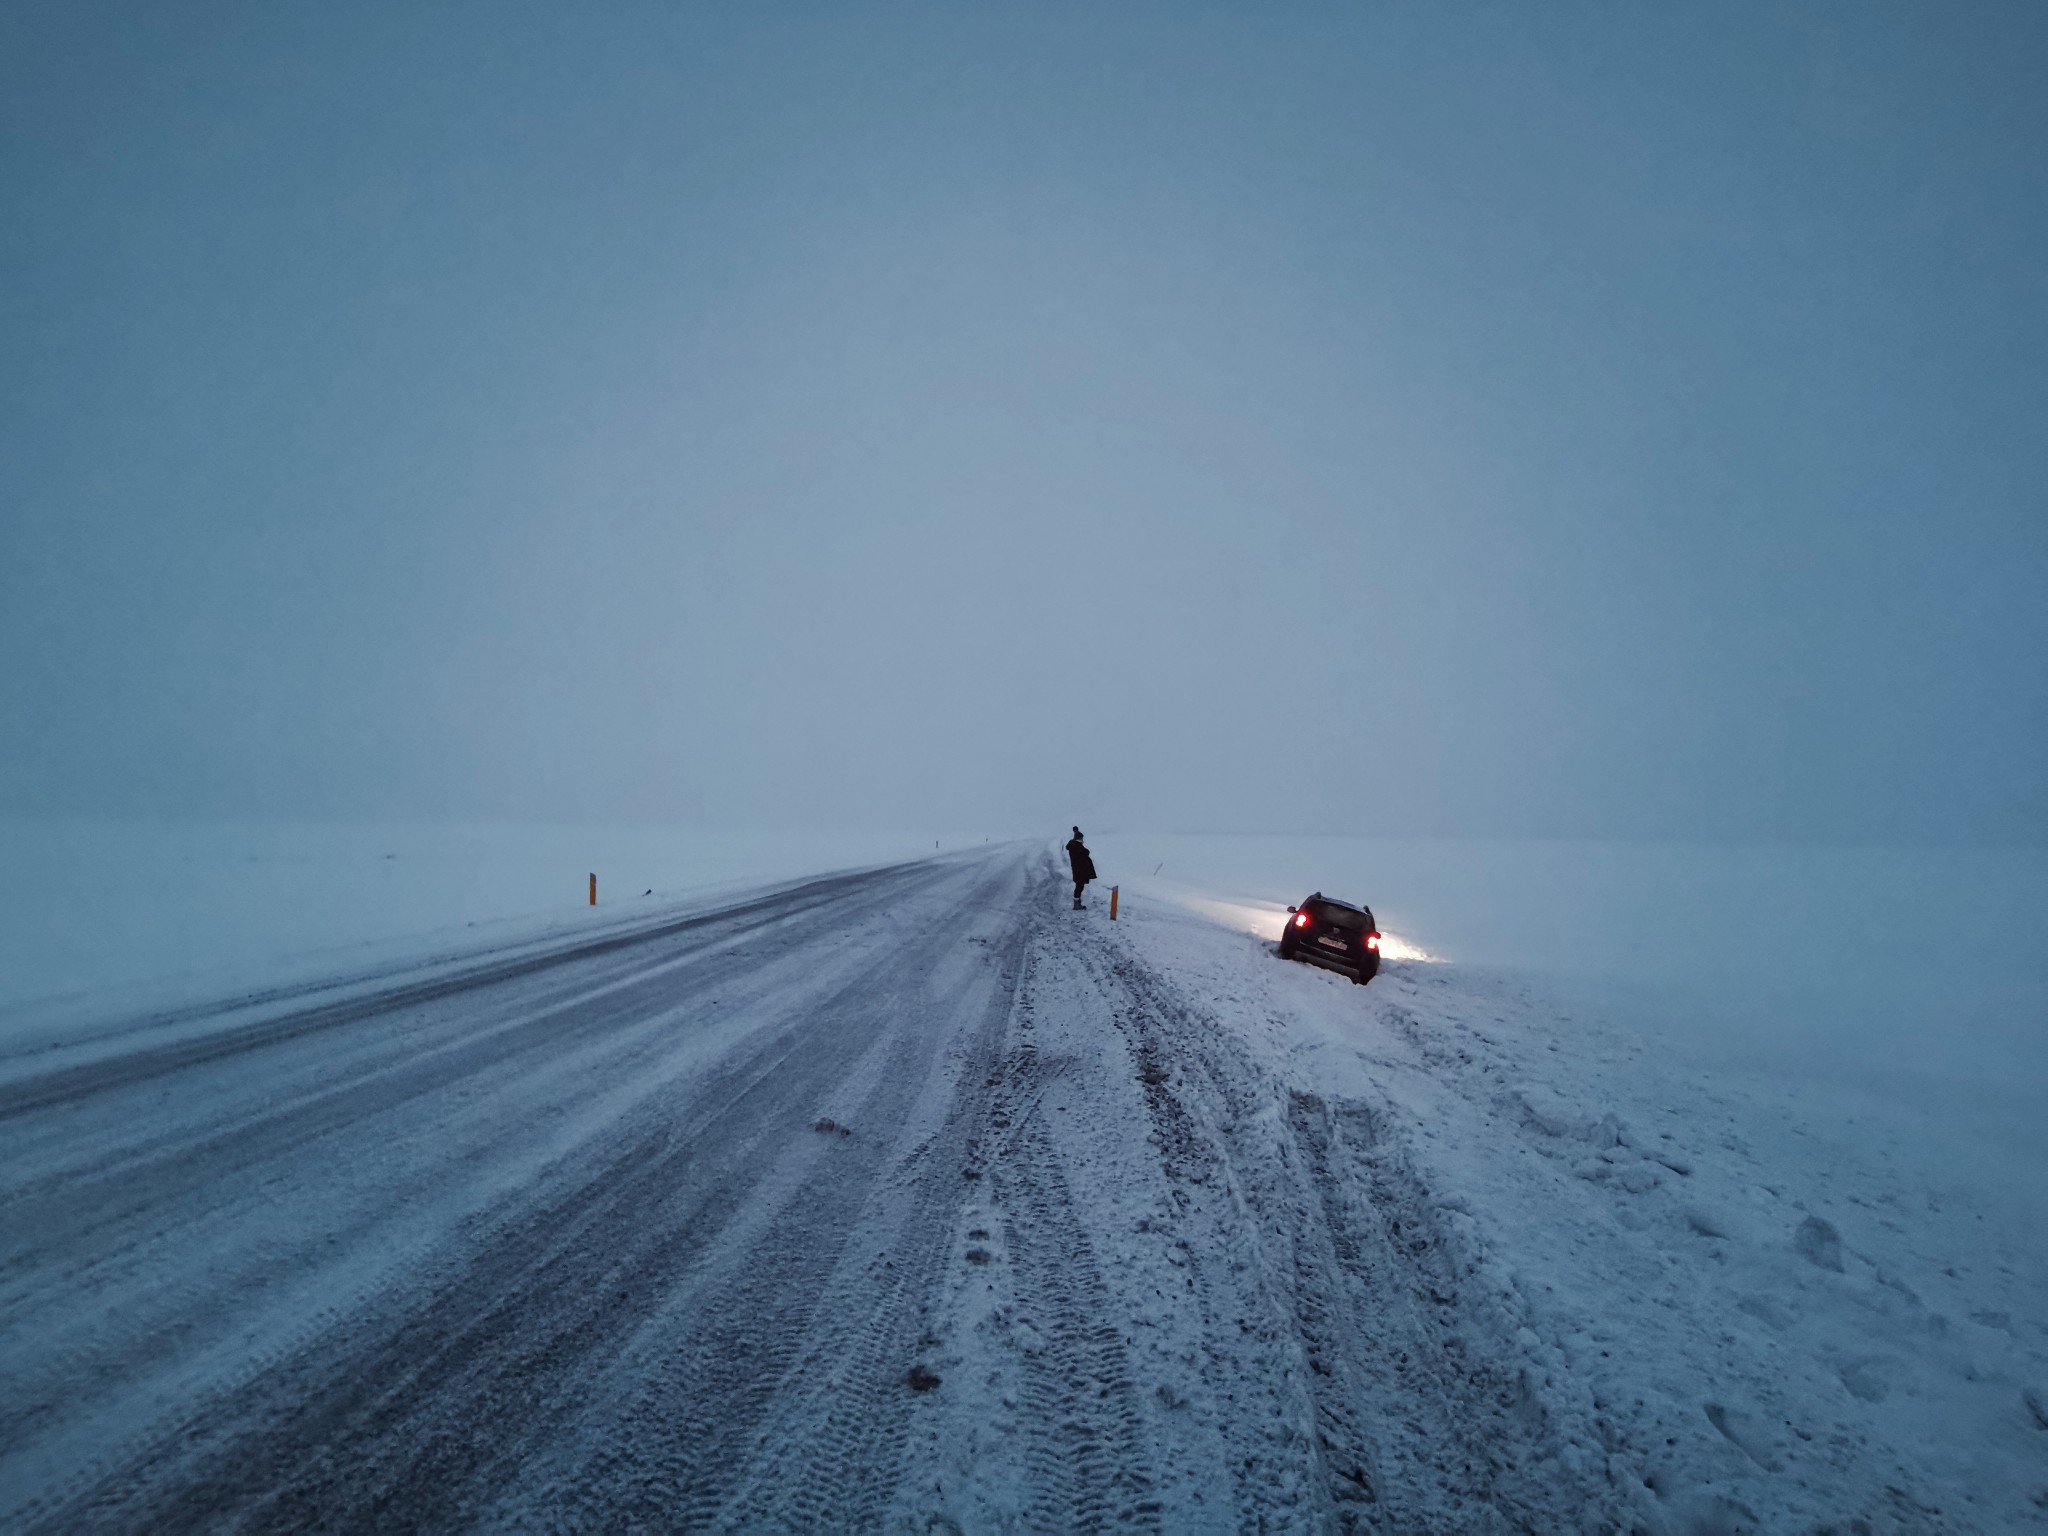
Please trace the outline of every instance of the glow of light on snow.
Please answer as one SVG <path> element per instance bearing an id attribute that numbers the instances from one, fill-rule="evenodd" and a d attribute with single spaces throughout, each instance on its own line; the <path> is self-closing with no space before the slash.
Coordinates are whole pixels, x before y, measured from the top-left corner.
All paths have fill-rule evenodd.
<path id="1" fill-rule="evenodd" d="M 1380 947 L 1382 959 L 1434 963 L 1441 963 L 1443 957 L 1428 952 L 1418 945 L 1382 929 Z"/>
<path id="2" fill-rule="evenodd" d="M 1269 941 L 1277 941 L 1288 919 L 1286 909 L 1256 904 L 1184 895 L 1177 898 L 1179 903 L 1202 913 L 1217 922 Z M 1419 945 L 1382 929 L 1380 947 L 1381 959 L 1441 964 L 1443 957 L 1430 953 Z"/>

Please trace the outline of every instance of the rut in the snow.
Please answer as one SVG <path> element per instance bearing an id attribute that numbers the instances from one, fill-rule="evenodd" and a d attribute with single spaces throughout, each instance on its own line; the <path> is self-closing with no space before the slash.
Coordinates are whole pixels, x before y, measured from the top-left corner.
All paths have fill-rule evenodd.
<path id="1" fill-rule="evenodd" d="M 1157 1528 L 1159 1513 L 1135 1407 L 1136 1387 L 1126 1364 L 1124 1342 L 1113 1305 L 1039 1111 L 1048 1081 L 1064 1072 L 1066 1064 L 1040 1057 L 1027 1013 L 1018 1019 L 993 1109 L 994 1196 L 1005 1213 L 1005 1246 L 1013 1265 L 1018 1318 L 1035 1340 L 1024 1356 L 1025 1461 L 1033 1484 L 1026 1517 L 1030 1529 L 1047 1531 Z"/>
<path id="2" fill-rule="evenodd" d="M 1378 1531 L 1606 1529 L 1606 1496 L 1565 1473 L 1544 1408 L 1519 1369 L 1496 1363 L 1492 1323 L 1465 1304 L 1450 1249 L 1422 1182 L 1379 1107 L 1288 1088 L 1235 1042 L 1226 1022 L 1186 997 L 1127 949 L 1103 935 L 1088 947 L 1087 963 L 1101 985 L 1126 1000 L 1114 1013 L 1146 1100 L 1165 1174 L 1189 1194 L 1186 1219 L 1202 1224 L 1200 1250 L 1234 1257 L 1198 1268 L 1207 1309 L 1273 1320 L 1312 1415 L 1322 1525 Z M 1294 1477 L 1285 1448 L 1248 1445 L 1239 1486 L 1245 1519 L 1282 1497 Z M 1230 1337 L 1212 1322 L 1212 1338 Z"/>

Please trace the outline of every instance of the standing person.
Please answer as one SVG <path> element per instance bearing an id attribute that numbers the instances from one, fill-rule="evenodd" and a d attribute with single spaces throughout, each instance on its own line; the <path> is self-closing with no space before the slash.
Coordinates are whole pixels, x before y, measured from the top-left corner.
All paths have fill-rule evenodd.
<path id="1" fill-rule="evenodd" d="M 1096 878 L 1096 871 L 1090 854 L 1084 843 L 1081 829 L 1075 825 L 1072 838 L 1065 846 L 1069 857 L 1074 884 L 1074 909 L 1079 910 L 1085 909 L 1081 894 L 1085 885 Z"/>

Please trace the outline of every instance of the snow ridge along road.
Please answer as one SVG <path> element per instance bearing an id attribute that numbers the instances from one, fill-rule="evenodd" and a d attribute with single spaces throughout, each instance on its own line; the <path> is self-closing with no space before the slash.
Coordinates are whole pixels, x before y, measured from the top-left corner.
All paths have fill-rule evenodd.
<path id="1" fill-rule="evenodd" d="M 50 1053 L 0 1063 L 0 1526 L 31 1530 L 838 1528 L 1552 1530 L 1625 1525 L 1600 1485 L 1568 1474 L 1546 1406 L 1462 1291 L 1445 1234 L 1380 1106 L 1290 1089 L 1095 913 L 1070 912 L 1046 850 L 1008 846 L 801 884 L 729 907 L 322 993 L 244 1000 L 100 1040 L 87 1060 Z"/>

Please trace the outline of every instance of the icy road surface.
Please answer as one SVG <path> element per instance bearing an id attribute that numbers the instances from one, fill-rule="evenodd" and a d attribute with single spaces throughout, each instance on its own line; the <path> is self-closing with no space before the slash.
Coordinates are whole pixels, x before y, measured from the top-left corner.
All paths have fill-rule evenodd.
<path id="1" fill-rule="evenodd" d="M 1424 1073 L 1449 1128 L 1468 1120 L 1514 1164 L 1513 1219 L 1560 1216 L 1549 1130 L 1525 1156 L 1527 1095 L 1500 1111 L 1482 1036 L 1398 974 L 1364 992 L 1197 919 L 1071 912 L 1047 849 L 1012 846 L 807 882 L 711 911 L 680 910 L 344 982 L 159 1014 L 0 1059 L 0 1520 L 6 1531 L 844 1529 L 1563 1531 L 1755 1528 L 1755 1512 L 1868 1512 L 1872 1529 L 1951 1529 L 1929 1504 L 1903 1503 L 1912 1472 L 1835 1435 L 1824 1467 L 1751 1401 L 1708 1390 L 1726 1319 L 1709 1310 L 1651 1349 L 1677 1407 L 1610 1373 L 1601 1322 L 1683 1317 L 1643 1273 L 1546 1300 L 1511 1264 L 1546 1261 L 1540 1227 L 1504 1263 L 1482 1235 L 1513 1224 L 1434 1184 L 1414 1087 L 1382 1093 L 1374 1074 Z M 1426 1042 L 1405 1058 L 1340 1067 L 1314 1018 Z M 1606 1135 L 1616 1190 L 1684 1179 Z M 1596 1270 L 1628 1256 L 1572 1239 Z"/>
<path id="2" fill-rule="evenodd" d="M 1541 1407 L 1466 1324 L 1428 1206 L 1365 1107 L 1287 1093 L 1089 914 L 1070 912 L 1043 850 L 1005 849 L 814 882 L 732 907 L 362 985 L 137 1024 L 130 1033 L 7 1063 L 0 1098 L 5 1153 L 0 1525 L 9 1529 L 923 1527 L 936 1516 L 980 1528 L 1339 1526 L 1349 1511 L 1407 1530 L 1577 1525 L 1600 1501 L 1554 1460 Z"/>

